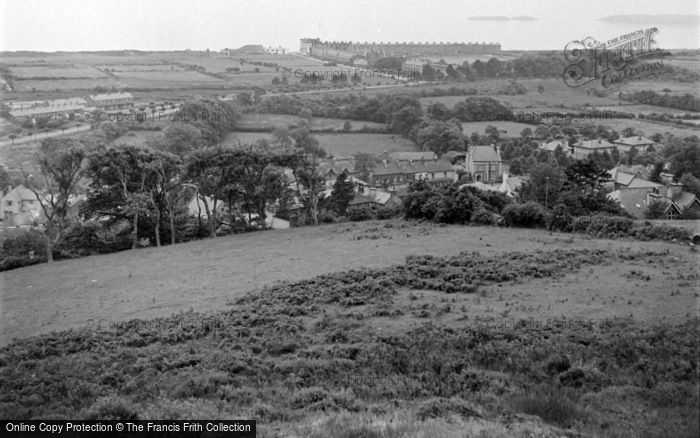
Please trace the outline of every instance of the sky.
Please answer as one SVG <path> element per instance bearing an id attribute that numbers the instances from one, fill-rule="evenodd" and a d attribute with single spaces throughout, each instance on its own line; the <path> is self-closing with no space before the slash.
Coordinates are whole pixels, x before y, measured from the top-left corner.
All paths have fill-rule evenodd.
<path id="1" fill-rule="evenodd" d="M 429 2 L 381 0 L 292 0 L 208 0 L 0 0 L 0 50 L 70 51 L 135 49 L 140 50 L 193 50 L 235 48 L 248 44 L 282 46 L 297 51 L 299 38 L 312 37 L 334 40 L 373 41 L 499 41 L 505 50 L 561 48 L 569 41 L 602 32 L 597 39 L 604 40 L 640 26 L 626 25 L 601 27 L 597 19 L 604 16 L 626 14 L 700 14 L 698 2 L 694 0 L 589 0 L 583 1 L 505 0 L 450 0 Z M 698 25 L 677 29 L 666 26 L 667 48 L 698 47 Z M 469 16 L 523 16 L 536 16 L 539 22 L 515 23 L 467 21 Z M 665 28 L 659 25 L 661 40 Z"/>

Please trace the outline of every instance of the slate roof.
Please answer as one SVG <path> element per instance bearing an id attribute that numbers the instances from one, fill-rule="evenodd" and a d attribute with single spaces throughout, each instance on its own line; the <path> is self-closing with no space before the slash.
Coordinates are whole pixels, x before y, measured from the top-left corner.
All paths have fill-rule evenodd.
<path id="1" fill-rule="evenodd" d="M 577 142 L 574 147 L 578 147 L 588 149 L 601 149 L 614 148 L 613 144 L 604 139 L 592 139 L 594 140 L 589 140 Z"/>
<path id="2" fill-rule="evenodd" d="M 479 145 L 470 147 L 470 151 L 472 162 L 498 162 L 502 161 L 500 155 L 493 146 L 482 146 Z"/>
<path id="3" fill-rule="evenodd" d="M 630 146 L 643 146 L 653 144 L 655 144 L 655 142 L 643 136 L 633 136 L 621 138 L 615 141 L 616 144 L 620 144 Z"/>

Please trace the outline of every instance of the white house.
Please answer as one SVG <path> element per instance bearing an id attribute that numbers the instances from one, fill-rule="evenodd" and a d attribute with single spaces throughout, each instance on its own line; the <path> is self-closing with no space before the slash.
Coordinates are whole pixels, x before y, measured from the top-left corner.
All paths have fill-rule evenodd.
<path id="1" fill-rule="evenodd" d="M 41 205 L 35 194 L 23 185 L 12 188 L 4 195 L 0 201 L 0 217 L 3 221 L 3 226 L 16 226 L 29 225 L 42 222 L 44 217 Z"/>

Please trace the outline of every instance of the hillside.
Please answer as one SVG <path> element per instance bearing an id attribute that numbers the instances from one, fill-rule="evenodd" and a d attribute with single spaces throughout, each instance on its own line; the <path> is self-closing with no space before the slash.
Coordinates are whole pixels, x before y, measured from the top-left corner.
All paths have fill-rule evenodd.
<path id="1" fill-rule="evenodd" d="M 181 244 L 172 247 L 152 248 L 57 262 L 52 266 L 44 264 L 1 273 L 0 346 L 11 339 L 84 326 L 87 320 L 123 321 L 135 318 L 155 318 L 190 310 L 201 312 L 220 310 L 227 301 L 241 296 L 245 293 L 281 281 L 298 281 L 318 275 L 362 267 L 379 268 L 403 262 L 406 256 L 413 254 L 446 256 L 472 250 L 488 255 L 517 251 L 528 252 L 555 247 L 608 248 L 614 242 L 542 231 L 486 227 L 443 226 L 392 221 L 388 222 L 354 223 L 236 235 Z M 676 246 L 660 243 L 630 242 L 621 245 L 633 248 L 670 248 L 683 262 L 676 268 L 690 272 L 692 257 Z M 614 279 L 613 284 L 624 295 L 629 284 L 618 285 Z M 690 295 L 679 308 L 693 307 Z M 666 300 L 660 300 L 661 305 L 671 305 Z M 650 293 L 657 284 L 650 284 Z"/>
<path id="2" fill-rule="evenodd" d="M 247 234 L 55 263 L 5 272 L 2 278 L 2 339 L 73 328 L 16 341 L 0 348 L 0 415 L 4 418 L 257 418 L 259 437 L 382 437 L 543 436 L 638 436 L 643 431 L 653 436 L 697 436 L 697 362 L 697 253 L 677 244 L 603 240 L 531 230 L 418 224 L 396 220 Z"/>

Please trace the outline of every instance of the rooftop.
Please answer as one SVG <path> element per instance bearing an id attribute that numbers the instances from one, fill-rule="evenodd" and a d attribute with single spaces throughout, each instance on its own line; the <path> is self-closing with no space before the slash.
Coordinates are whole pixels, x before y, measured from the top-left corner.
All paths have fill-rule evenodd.
<path id="1" fill-rule="evenodd" d="M 643 145 L 655 144 L 655 142 L 643 136 L 633 136 L 621 138 L 615 141 L 615 143 L 632 146 Z"/>
<path id="2" fill-rule="evenodd" d="M 473 162 L 498 162 L 502 161 L 499 153 L 494 146 L 476 145 L 478 146 L 470 146 L 469 153 Z"/>

